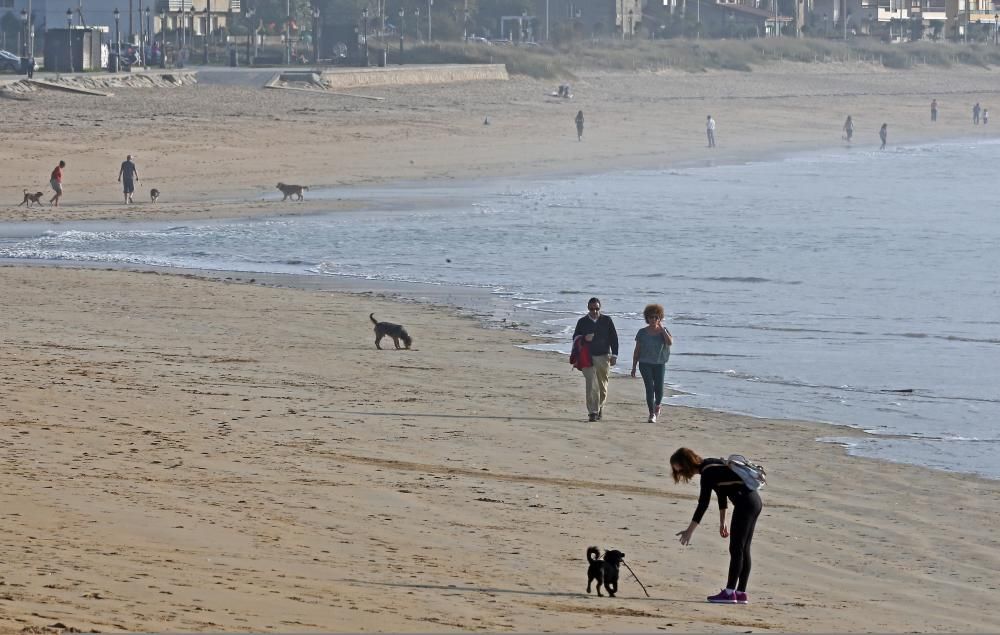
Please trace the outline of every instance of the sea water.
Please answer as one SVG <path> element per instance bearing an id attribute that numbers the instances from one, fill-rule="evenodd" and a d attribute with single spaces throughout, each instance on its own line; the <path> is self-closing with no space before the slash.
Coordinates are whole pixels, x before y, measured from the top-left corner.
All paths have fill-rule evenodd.
<path id="1" fill-rule="evenodd" d="M 850 148 L 737 165 L 698 165 L 677 169 L 441 185 L 426 184 L 310 193 L 315 216 L 214 222 L 10 224 L 0 227 L 0 258 L 348 277 L 376 287 L 385 281 L 427 283 L 444 288 L 486 290 L 457 298 L 494 297 L 496 308 L 484 312 L 526 325 L 536 336 L 535 348 L 567 353 L 573 326 L 594 294 L 616 321 L 621 341 L 621 371 L 626 371 L 644 305 L 662 302 L 675 342 L 667 374 L 668 384 L 683 393 L 670 402 L 752 415 L 838 423 L 867 431 L 866 436 L 825 437 L 857 454 L 1000 478 L 1000 429 L 1000 220 L 995 173 L 1000 162 L 1000 143 L 956 142 L 878 151 Z M 324 197 L 364 200 L 362 211 L 323 213 Z"/>

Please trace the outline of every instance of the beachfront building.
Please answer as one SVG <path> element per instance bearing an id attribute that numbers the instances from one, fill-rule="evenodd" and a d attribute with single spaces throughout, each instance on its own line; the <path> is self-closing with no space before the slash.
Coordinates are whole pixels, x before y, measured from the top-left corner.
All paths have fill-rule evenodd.
<path id="1" fill-rule="evenodd" d="M 639 31 L 643 21 L 643 0 L 535 0 L 534 12 L 538 19 L 538 27 L 543 31 L 535 36 L 546 40 L 573 35 L 588 37 L 613 37 L 621 39 L 631 39 Z"/>
<path id="2" fill-rule="evenodd" d="M 984 41 L 996 44 L 1000 43 L 1000 6 L 994 5 L 992 0 L 940 0 L 947 5 L 945 9 L 946 30 L 948 37 L 958 40 L 971 42 Z"/>
<path id="3" fill-rule="evenodd" d="M 700 14 L 703 34 L 713 37 L 774 37 L 779 36 L 794 24 L 794 18 L 780 14 L 776 1 L 764 2 L 749 0 L 721 0 L 717 2 L 705 2 L 701 8 Z"/>
<path id="4" fill-rule="evenodd" d="M 29 35 L 33 35 L 37 32 L 40 21 L 36 7 L 28 0 L 0 0 L 0 48 L 22 56 L 27 55 L 27 46 Z"/>

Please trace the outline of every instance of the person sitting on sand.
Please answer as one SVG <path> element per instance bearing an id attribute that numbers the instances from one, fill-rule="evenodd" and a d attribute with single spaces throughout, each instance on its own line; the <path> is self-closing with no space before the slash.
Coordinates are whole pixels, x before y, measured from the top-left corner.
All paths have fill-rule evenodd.
<path id="1" fill-rule="evenodd" d="M 758 493 L 748 488 L 740 477 L 727 466 L 724 460 L 716 458 L 702 458 L 689 448 L 681 447 L 670 456 L 670 465 L 674 482 L 688 482 L 696 475 L 700 475 L 700 495 L 694 515 L 687 529 L 678 533 L 682 545 L 688 545 L 695 530 L 699 525 L 710 501 L 712 492 L 716 493 L 720 511 L 719 535 L 723 538 L 730 537 L 730 561 L 726 586 L 717 594 L 706 598 L 711 603 L 748 604 L 747 584 L 751 568 L 751 558 L 750 549 L 756 523 L 763 507 Z M 731 529 L 726 526 L 727 499 L 733 503 Z"/>

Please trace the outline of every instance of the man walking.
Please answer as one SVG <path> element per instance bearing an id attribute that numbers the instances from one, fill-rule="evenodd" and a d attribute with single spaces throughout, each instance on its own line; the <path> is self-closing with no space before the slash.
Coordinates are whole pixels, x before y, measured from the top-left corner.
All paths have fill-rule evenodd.
<path id="1" fill-rule="evenodd" d="M 613 321 L 609 316 L 601 314 L 601 301 L 593 296 L 588 302 L 588 314 L 578 320 L 573 336 L 574 340 L 580 335 L 589 343 L 592 365 L 582 369 L 585 379 L 586 399 L 590 422 L 602 419 L 603 408 L 607 398 L 608 379 L 611 367 L 616 364 L 619 346 L 617 334 Z"/>
<path id="2" fill-rule="evenodd" d="M 936 99 L 932 99 L 930 107 L 930 114 L 932 123 L 937 121 L 938 108 Z"/>
<path id="3" fill-rule="evenodd" d="M 979 125 L 980 121 L 980 115 L 981 109 L 980 105 L 977 101 L 973 108 L 973 121 L 974 125 Z"/>
<path id="4" fill-rule="evenodd" d="M 134 203 L 133 199 L 134 189 L 134 182 L 139 179 L 139 176 L 131 155 L 127 155 L 126 161 L 122 162 L 118 178 L 118 182 L 123 184 L 124 204 L 130 204 Z"/>
<path id="5" fill-rule="evenodd" d="M 884 150 L 886 146 L 887 140 L 887 123 L 883 123 L 879 131 L 879 135 L 881 140 L 880 150 Z"/>
<path id="6" fill-rule="evenodd" d="M 716 147 L 715 138 L 716 121 L 709 114 L 707 117 L 706 129 L 708 141 L 708 147 L 712 148 Z"/>
<path id="7" fill-rule="evenodd" d="M 50 199 L 50 204 L 57 207 L 59 206 L 59 202 L 63 193 L 62 182 L 63 170 L 66 166 L 65 161 L 61 160 L 57 166 L 52 172 L 50 176 L 50 186 L 56 194 Z"/>

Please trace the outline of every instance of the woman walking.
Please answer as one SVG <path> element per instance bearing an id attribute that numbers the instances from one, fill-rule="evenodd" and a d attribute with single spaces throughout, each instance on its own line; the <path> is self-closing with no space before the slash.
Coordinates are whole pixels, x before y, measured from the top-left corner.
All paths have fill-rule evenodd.
<path id="1" fill-rule="evenodd" d="M 854 124 L 851 116 L 848 115 L 842 130 L 845 132 L 846 142 L 850 143 L 852 139 L 854 131 Z"/>
<path id="2" fill-rule="evenodd" d="M 584 128 L 584 116 L 582 110 L 580 110 L 575 117 L 575 121 L 578 137 L 578 141 L 582 141 L 582 137 Z"/>
<path id="3" fill-rule="evenodd" d="M 717 494 L 720 512 L 720 537 L 730 537 L 730 562 L 726 586 L 718 594 L 707 597 L 709 603 L 748 604 L 747 584 L 751 568 L 750 548 L 756 523 L 762 508 L 762 503 L 758 493 L 748 488 L 740 477 L 728 467 L 722 459 L 710 458 L 703 459 L 690 449 L 681 447 L 669 458 L 674 482 L 688 482 L 696 475 L 700 475 L 700 496 L 693 518 L 687 529 L 678 533 L 682 545 L 688 545 L 709 504 L 712 492 Z M 733 502 L 731 529 L 726 524 L 727 499 Z"/>
<path id="4" fill-rule="evenodd" d="M 673 341 L 672 334 L 661 324 L 664 317 L 664 308 L 658 304 L 651 304 L 646 306 L 643 313 L 647 326 L 639 330 L 635 337 L 636 344 L 633 354 L 631 376 L 635 378 L 637 366 L 644 383 L 646 400 L 649 413 L 648 423 L 656 423 L 660 412 L 663 391 L 665 368 Z"/>

